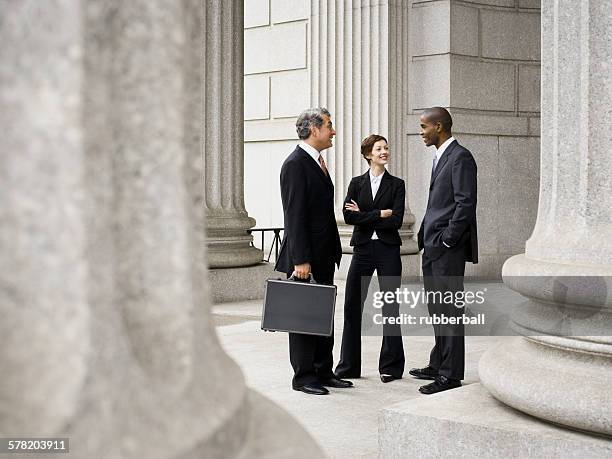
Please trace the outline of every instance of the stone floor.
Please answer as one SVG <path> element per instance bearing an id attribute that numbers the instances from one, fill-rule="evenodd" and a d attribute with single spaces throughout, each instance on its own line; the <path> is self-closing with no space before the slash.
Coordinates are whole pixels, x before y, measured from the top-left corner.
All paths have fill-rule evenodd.
<path id="1" fill-rule="evenodd" d="M 332 393 L 327 396 L 311 396 L 291 390 L 292 371 L 289 362 L 287 337 L 285 333 L 275 333 L 263 332 L 260 328 L 261 300 L 217 305 L 213 308 L 213 315 L 222 344 L 231 357 L 235 359 L 241 367 L 249 386 L 274 401 L 298 419 L 317 441 L 330 457 L 338 458 L 351 457 L 379 457 L 378 434 L 380 410 L 411 399 L 428 397 L 418 393 L 418 387 L 424 383 L 407 375 L 404 379 L 386 384 L 381 383 L 378 377 L 377 364 L 381 338 L 377 336 L 363 337 L 363 378 L 354 381 L 355 387 L 351 389 L 331 389 Z M 466 377 L 464 384 L 478 383 L 477 362 L 484 351 L 504 339 L 503 337 L 478 337 L 466 337 Z M 426 365 L 433 340 L 433 336 L 405 336 L 404 342 L 406 369 Z M 334 362 L 338 359 L 342 322 L 343 286 L 339 284 L 335 323 L 336 345 L 334 351 Z M 502 300 L 507 301 L 515 298 L 501 283 L 491 283 L 486 286 Z"/>

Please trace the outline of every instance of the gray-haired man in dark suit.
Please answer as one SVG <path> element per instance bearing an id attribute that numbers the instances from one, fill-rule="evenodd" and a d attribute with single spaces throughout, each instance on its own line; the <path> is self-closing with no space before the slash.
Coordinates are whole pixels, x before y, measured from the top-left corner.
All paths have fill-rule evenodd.
<path id="1" fill-rule="evenodd" d="M 306 280 L 312 274 L 318 283 L 332 285 L 336 266 L 340 261 L 342 250 L 334 210 L 334 187 L 321 151 L 331 147 L 335 133 L 329 111 L 323 108 L 314 108 L 302 112 L 296 121 L 296 130 L 301 141 L 285 161 L 281 169 L 280 179 L 281 195 L 284 214 L 284 236 L 275 270 Z M 292 386 L 294 390 L 315 395 L 329 394 L 327 387 L 344 388 L 353 386 L 351 382 L 337 379 L 332 370 L 332 351 L 334 342 L 333 335 L 329 337 L 289 333 L 290 360 L 294 371 Z"/>

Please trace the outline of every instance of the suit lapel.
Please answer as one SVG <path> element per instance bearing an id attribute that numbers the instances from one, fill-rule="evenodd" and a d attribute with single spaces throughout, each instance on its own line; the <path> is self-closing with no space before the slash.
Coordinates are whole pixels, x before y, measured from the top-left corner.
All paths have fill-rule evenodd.
<path id="1" fill-rule="evenodd" d="M 381 198 L 389 188 L 392 181 L 392 178 L 388 171 L 385 171 L 385 172 L 382 177 L 380 185 L 378 191 L 374 200 L 374 206 L 379 202 Z"/>
<path id="2" fill-rule="evenodd" d="M 362 176 L 362 195 L 365 199 L 364 205 L 365 204 L 364 208 L 371 208 L 373 205 L 373 199 L 372 195 L 371 184 L 369 174 L 369 170 L 364 174 Z"/>
<path id="3" fill-rule="evenodd" d="M 432 186 L 437 176 L 443 168 L 447 161 L 449 156 L 452 152 L 452 151 L 458 143 L 455 139 L 447 148 L 442 155 L 436 166 L 435 170 L 433 171 L 430 183 L 430 187 Z"/>
<path id="4" fill-rule="evenodd" d="M 333 189 L 333 183 L 330 176 L 326 174 L 323 170 L 309 154 L 305 151 L 298 145 L 296 148 L 298 148 L 302 154 L 302 157 L 306 164 L 313 169 L 320 178 L 329 186 Z"/>

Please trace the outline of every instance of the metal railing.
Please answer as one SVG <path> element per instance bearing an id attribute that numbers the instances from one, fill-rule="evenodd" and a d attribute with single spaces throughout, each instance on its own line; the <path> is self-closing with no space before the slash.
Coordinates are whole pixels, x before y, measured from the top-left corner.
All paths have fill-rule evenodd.
<path id="1" fill-rule="evenodd" d="M 275 255 L 274 260 L 275 262 L 278 258 L 279 247 L 281 240 L 280 234 L 284 228 L 253 228 L 246 231 L 254 236 L 251 242 L 251 246 L 255 247 L 255 235 L 252 233 L 261 232 L 261 245 L 260 249 L 266 254 L 265 245 L 265 234 L 272 232 L 274 235 L 267 258 L 264 260 L 269 263 L 273 250 Z"/>

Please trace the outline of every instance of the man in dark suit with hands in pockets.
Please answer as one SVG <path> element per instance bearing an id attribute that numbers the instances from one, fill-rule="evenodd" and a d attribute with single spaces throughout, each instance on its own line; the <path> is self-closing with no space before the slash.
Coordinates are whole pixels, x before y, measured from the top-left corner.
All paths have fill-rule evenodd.
<path id="1" fill-rule="evenodd" d="M 435 146 L 427 207 L 418 235 L 418 248 L 423 249 L 422 264 L 425 290 L 428 294 L 428 309 L 432 317 L 460 318 L 464 310 L 439 299 L 463 290 L 463 280 L 466 260 L 477 264 L 478 258 L 476 218 L 477 188 L 477 167 L 472 154 L 455 140 L 451 133 L 452 119 L 448 111 L 440 107 L 434 107 L 424 111 L 420 118 L 421 136 L 426 146 Z M 429 366 L 422 368 L 415 368 L 409 371 L 412 376 L 422 379 L 434 379 L 432 383 L 420 387 L 419 391 L 424 394 L 431 394 L 459 387 L 464 376 L 465 356 L 464 325 L 460 322 L 446 326 L 434 324 L 435 344 L 430 354 Z M 428 293 L 441 293 L 437 297 Z"/>
<path id="2" fill-rule="evenodd" d="M 340 263 L 342 251 L 334 210 L 334 187 L 321 151 L 331 147 L 335 133 L 329 111 L 323 108 L 312 108 L 301 113 L 296 122 L 296 130 L 301 142 L 283 163 L 280 176 L 281 196 L 284 215 L 284 236 L 275 269 L 301 279 L 308 279 L 311 274 L 319 284 L 332 285 L 336 266 Z M 332 370 L 333 362 L 332 351 L 334 342 L 333 335 L 329 337 L 289 333 L 289 345 L 290 359 L 294 372 L 292 389 L 314 395 L 324 395 L 329 393 L 327 387 L 344 388 L 351 387 L 353 383 L 336 378 Z"/>

